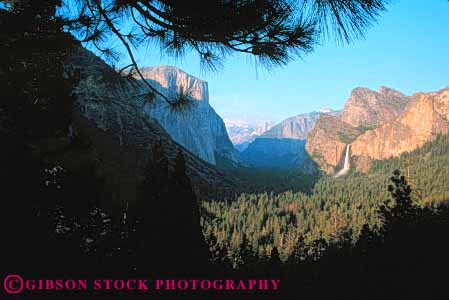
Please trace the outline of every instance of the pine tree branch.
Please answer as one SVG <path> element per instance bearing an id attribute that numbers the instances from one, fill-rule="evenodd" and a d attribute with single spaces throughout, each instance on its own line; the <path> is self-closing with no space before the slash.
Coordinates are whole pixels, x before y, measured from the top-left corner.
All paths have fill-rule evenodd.
<path id="1" fill-rule="evenodd" d="M 136 72 L 144 85 L 145 85 L 154 93 L 158 95 L 169 104 L 173 104 L 173 102 L 151 85 L 145 78 L 141 72 L 139 67 L 135 59 L 134 55 L 130 46 L 118 29 L 117 29 L 104 10 L 101 4 L 98 0 L 94 0 L 94 4 L 95 3 L 100 13 L 103 17 L 106 23 L 111 30 L 119 39 L 122 43 L 126 49 L 130 57 L 132 64 L 135 68 Z"/>

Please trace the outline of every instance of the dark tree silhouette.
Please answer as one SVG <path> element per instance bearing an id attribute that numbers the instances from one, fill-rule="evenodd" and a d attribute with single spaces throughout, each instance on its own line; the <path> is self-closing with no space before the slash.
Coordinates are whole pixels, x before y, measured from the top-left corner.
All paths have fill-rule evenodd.
<path id="1" fill-rule="evenodd" d="M 388 186 L 388 190 L 391 194 L 391 196 L 394 202 L 393 207 L 389 207 L 386 205 L 381 206 L 380 211 L 383 216 L 385 225 L 387 227 L 393 222 L 407 223 L 407 221 L 411 221 L 415 220 L 418 210 L 416 204 L 412 201 L 411 196 L 412 190 L 410 186 L 403 175 L 402 176 L 400 170 L 395 170 L 392 177 L 390 179 L 392 184 Z"/>
<path id="2" fill-rule="evenodd" d="M 175 272 L 185 274 L 189 272 L 200 272 L 207 268 L 209 256 L 207 248 L 200 225 L 199 209 L 196 197 L 192 190 L 190 181 L 185 172 L 185 160 L 181 151 L 177 155 L 174 170 L 171 170 L 162 145 L 156 144 L 152 150 L 153 155 L 146 168 L 145 179 L 142 184 L 142 196 L 138 209 L 138 218 L 142 220 L 137 229 L 140 235 L 141 246 L 139 250 L 139 261 L 143 271 L 149 270 L 171 274 Z"/>
<path id="3" fill-rule="evenodd" d="M 322 36 L 334 36 L 340 40 L 349 41 L 353 38 L 362 36 L 365 30 L 385 8 L 386 0 L 325 0 L 294 0 L 205 0 L 201 1 L 167 0 L 46 0 L 42 1 L 22 0 L 5 1 L 0 8 L 18 14 L 28 6 L 45 8 L 46 14 L 35 13 L 38 19 L 53 18 L 54 13 L 61 27 L 73 34 L 80 42 L 90 44 L 107 57 L 118 60 L 119 53 L 110 47 L 112 41 L 119 41 L 129 58 L 129 64 L 120 70 L 120 73 L 134 74 L 143 79 L 134 55 L 135 49 L 140 45 L 155 42 L 161 46 L 161 52 L 174 56 L 182 56 L 189 50 L 198 53 L 202 65 L 214 69 L 219 65 L 221 60 L 232 53 L 238 52 L 252 55 L 261 63 L 268 66 L 285 64 L 292 59 L 305 53 L 310 52 Z M 157 95 L 171 104 L 176 104 L 178 99 L 170 99 L 160 93 L 149 82 L 143 81 L 149 91 L 149 99 Z"/>

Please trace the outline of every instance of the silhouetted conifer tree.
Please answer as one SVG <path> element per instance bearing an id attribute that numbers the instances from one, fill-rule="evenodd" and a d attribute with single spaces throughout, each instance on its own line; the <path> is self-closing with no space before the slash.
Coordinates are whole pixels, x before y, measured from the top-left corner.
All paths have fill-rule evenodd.
<path id="1" fill-rule="evenodd" d="M 270 266 L 270 273 L 275 276 L 280 274 L 281 272 L 282 260 L 281 262 L 279 251 L 278 253 L 277 247 L 273 247 L 270 256 L 269 264 Z"/>
<path id="2" fill-rule="evenodd" d="M 388 186 L 388 191 L 389 191 L 394 202 L 393 207 L 389 207 L 385 205 L 381 205 L 380 211 L 383 216 L 385 225 L 387 227 L 394 223 L 401 223 L 406 224 L 406 223 L 415 221 L 418 210 L 417 206 L 414 203 L 411 198 L 412 191 L 404 176 L 401 174 L 400 170 L 395 170 L 392 177 L 390 179 L 392 184 Z"/>
<path id="3" fill-rule="evenodd" d="M 183 274 L 199 272 L 208 267 L 209 261 L 208 251 L 200 225 L 199 209 L 197 203 L 196 197 L 190 185 L 190 181 L 185 173 L 185 161 L 183 154 L 179 152 L 175 161 L 174 171 L 170 171 L 169 164 L 161 144 L 156 144 L 152 150 L 152 158 L 147 164 L 145 179 L 142 185 L 142 196 L 138 210 L 142 222 L 137 229 L 142 240 L 143 246 L 140 250 L 139 257 L 144 266 L 143 270 L 151 270 L 157 272 Z"/>

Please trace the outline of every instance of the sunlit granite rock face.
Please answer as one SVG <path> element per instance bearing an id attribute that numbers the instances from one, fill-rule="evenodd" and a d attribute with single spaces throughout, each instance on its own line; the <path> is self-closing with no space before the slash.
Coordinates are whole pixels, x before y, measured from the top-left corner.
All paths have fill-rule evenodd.
<path id="1" fill-rule="evenodd" d="M 155 145 L 161 145 L 168 159 L 170 166 L 174 165 L 178 152 L 182 152 L 186 161 L 186 171 L 192 182 L 194 190 L 202 197 L 225 197 L 235 192 L 236 181 L 221 170 L 201 159 L 191 150 L 175 141 L 160 124 L 160 122 L 150 117 L 144 108 L 149 109 L 142 98 L 139 87 L 121 78 L 114 70 L 98 57 L 83 48 L 77 47 L 66 63 L 68 72 L 73 69 L 80 72 L 80 81 L 73 93 L 76 98 L 72 126 L 75 133 L 86 127 L 87 138 L 101 150 L 100 157 L 104 152 L 113 153 L 113 157 L 102 159 L 113 165 L 122 161 L 126 168 L 119 173 L 131 173 L 127 178 L 141 178 L 147 162 L 152 156 L 152 150 Z M 191 112 L 186 111 L 184 115 L 172 115 L 175 124 L 185 126 L 191 136 L 194 132 L 196 137 L 202 134 L 201 130 L 194 131 L 193 126 L 205 127 L 204 131 L 217 139 L 209 143 L 206 139 L 197 142 L 199 148 L 204 147 L 222 149 L 226 148 L 227 135 L 221 137 L 218 133 L 226 132 L 223 125 L 215 118 L 216 122 L 199 125 L 188 125 L 194 122 L 190 116 Z M 196 89 L 193 95 L 207 94 L 207 84 L 195 79 L 185 76 L 183 80 L 192 84 Z M 217 117 L 213 110 L 207 103 L 198 101 L 200 105 L 204 106 L 202 111 L 198 107 L 193 110 L 199 113 L 210 112 L 213 117 Z M 131 196 L 126 193 L 123 197 L 124 201 L 130 201 Z M 170 118 L 165 121 L 170 125 Z M 185 119 L 178 121 L 176 117 Z"/>
<path id="2" fill-rule="evenodd" d="M 368 127 L 376 127 L 393 120 L 403 111 L 409 100 L 409 98 L 398 91 L 385 87 L 380 87 L 378 92 L 365 88 L 360 87 L 353 90 L 345 105 L 344 109 L 342 113 L 341 120 L 355 127 L 363 126 Z"/>
<path id="3" fill-rule="evenodd" d="M 417 148 L 433 138 L 438 134 L 445 134 L 449 132 L 449 89 L 444 89 L 434 93 L 419 93 L 412 96 L 410 102 L 401 114 L 396 119 L 386 123 L 373 130 L 369 130 L 357 138 L 352 145 L 353 154 L 358 156 L 365 157 L 372 159 L 385 159 L 396 156 L 406 151 L 411 151 Z"/>
<path id="4" fill-rule="evenodd" d="M 144 109 L 148 116 L 157 120 L 175 141 L 182 145 L 200 158 L 212 164 L 216 164 L 216 154 L 235 162 L 239 161 L 239 154 L 234 148 L 228 136 L 224 122 L 211 106 L 209 102 L 208 84 L 204 81 L 188 74 L 175 67 L 169 66 L 158 66 L 160 67 L 143 68 L 142 73 L 145 79 L 161 93 L 171 99 L 175 99 L 178 94 L 182 93 L 186 94 L 190 97 L 191 101 L 186 107 L 175 110 L 165 101 L 158 95 L 154 101 L 145 104 Z"/>
<path id="5" fill-rule="evenodd" d="M 346 145 L 352 142 L 361 132 L 356 128 L 341 120 L 338 116 L 328 115 L 321 115 L 318 120 L 315 127 L 311 131 L 308 136 L 306 147 L 307 151 L 315 162 L 319 165 L 321 170 L 328 174 L 333 174 L 343 163 Z"/>
<path id="6" fill-rule="evenodd" d="M 438 134 L 444 134 L 449 132 L 449 88 L 443 89 L 437 92 L 425 93 L 418 93 L 409 97 L 405 96 L 399 92 L 389 88 L 381 87 L 378 92 L 363 88 L 353 90 L 340 117 L 331 117 L 321 116 L 316 125 L 309 135 L 306 147 L 307 151 L 326 173 L 333 174 L 341 168 L 344 160 L 344 150 L 347 145 L 351 145 L 350 159 L 353 163 L 352 166 L 361 171 L 366 171 L 370 166 L 372 161 L 386 159 L 399 155 L 404 152 L 414 150 L 432 139 Z"/>

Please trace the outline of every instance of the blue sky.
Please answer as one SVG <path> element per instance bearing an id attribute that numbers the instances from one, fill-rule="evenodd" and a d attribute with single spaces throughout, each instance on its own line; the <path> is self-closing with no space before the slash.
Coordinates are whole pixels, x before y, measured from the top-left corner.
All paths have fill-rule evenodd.
<path id="1" fill-rule="evenodd" d="M 147 66 L 163 64 L 175 65 L 187 72 L 209 82 L 210 103 L 223 118 L 279 121 L 288 117 L 326 107 L 341 109 L 353 88 L 360 86 L 376 89 L 383 84 L 409 94 L 419 91 L 433 91 L 449 85 L 449 2 L 445 0 L 396 0 L 390 5 L 389 9 L 367 33 L 364 40 L 355 41 L 349 45 L 337 45 L 333 40 L 317 46 L 315 51 L 300 60 L 290 62 L 287 66 L 267 70 L 260 66 L 256 69 L 251 57 L 240 55 L 229 57 L 218 72 L 201 72 L 198 60 L 194 54 L 188 54 L 183 60 L 161 57 L 159 51 L 139 51 L 138 56 L 139 64 Z"/>

